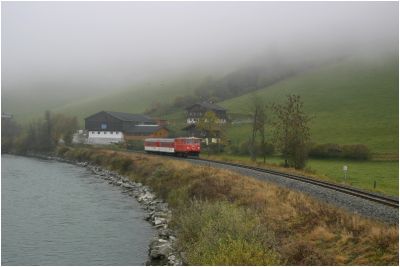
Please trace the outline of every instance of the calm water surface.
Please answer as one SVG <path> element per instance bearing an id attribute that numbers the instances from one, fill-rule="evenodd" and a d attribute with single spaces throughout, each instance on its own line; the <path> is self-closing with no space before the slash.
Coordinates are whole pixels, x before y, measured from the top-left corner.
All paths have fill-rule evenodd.
<path id="1" fill-rule="evenodd" d="M 123 194 L 120 188 L 112 186 L 100 179 L 84 168 L 64 163 L 7 155 L 1 155 L 1 162 L 1 199 L 2 203 L 1 218 L 1 247 L 2 265 L 143 265 L 147 259 L 147 249 L 149 241 L 153 235 L 153 230 L 147 222 L 143 220 L 144 214 L 135 199 Z"/>

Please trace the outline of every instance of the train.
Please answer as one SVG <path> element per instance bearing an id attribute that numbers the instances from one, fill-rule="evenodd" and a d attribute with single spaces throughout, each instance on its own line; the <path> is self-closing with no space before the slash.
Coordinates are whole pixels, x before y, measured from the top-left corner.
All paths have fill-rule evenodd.
<path id="1" fill-rule="evenodd" d="M 166 154 L 178 156 L 182 157 L 193 156 L 199 156 L 201 149 L 201 139 L 193 137 L 180 137 L 178 138 L 146 138 L 144 141 L 144 151 L 148 153 Z"/>

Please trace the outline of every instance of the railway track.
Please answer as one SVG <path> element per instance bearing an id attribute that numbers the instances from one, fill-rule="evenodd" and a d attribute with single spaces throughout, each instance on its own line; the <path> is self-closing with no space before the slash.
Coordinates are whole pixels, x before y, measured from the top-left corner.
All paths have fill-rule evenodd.
<path id="1" fill-rule="evenodd" d="M 339 185 L 334 183 L 313 179 L 308 177 L 290 174 L 268 169 L 239 164 L 227 162 L 212 160 L 197 158 L 189 158 L 192 160 L 201 161 L 211 163 L 215 163 L 223 165 L 231 166 L 260 172 L 280 176 L 294 180 L 300 181 L 306 183 L 315 185 L 337 191 L 350 195 L 361 198 L 395 208 L 399 208 L 399 200 L 358 189 L 349 186 Z"/>
<path id="2" fill-rule="evenodd" d="M 373 193 L 352 187 L 315 179 L 304 176 L 290 174 L 273 170 L 234 163 L 214 160 L 205 159 L 196 157 L 190 157 L 187 159 L 198 161 L 198 162 L 213 163 L 228 166 L 240 168 L 245 170 L 249 170 L 256 171 L 261 173 L 270 174 L 283 177 L 294 180 L 332 190 L 356 197 L 364 199 L 372 202 L 381 204 L 385 206 L 398 209 L 399 207 L 399 200 L 391 197 L 384 196 L 379 194 Z M 163 155 L 171 158 L 178 159 L 176 156 Z M 144 153 L 144 151 L 136 151 L 134 152 Z"/>

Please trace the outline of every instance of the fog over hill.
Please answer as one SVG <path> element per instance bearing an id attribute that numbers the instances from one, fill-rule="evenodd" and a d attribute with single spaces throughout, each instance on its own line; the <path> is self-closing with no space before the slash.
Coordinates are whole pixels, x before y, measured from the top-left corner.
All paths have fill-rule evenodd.
<path id="1" fill-rule="evenodd" d="M 261 62 L 260 66 L 273 68 L 276 64 L 285 66 L 305 62 L 331 59 L 364 51 L 369 55 L 384 51 L 398 51 L 398 2 L 173 2 L 2 2 L 2 110 L 20 114 L 52 108 L 86 98 L 110 94 L 119 90 L 133 90 L 137 84 L 157 83 L 185 76 L 225 75 L 245 65 Z M 21 107 L 28 99 L 31 104 Z"/>

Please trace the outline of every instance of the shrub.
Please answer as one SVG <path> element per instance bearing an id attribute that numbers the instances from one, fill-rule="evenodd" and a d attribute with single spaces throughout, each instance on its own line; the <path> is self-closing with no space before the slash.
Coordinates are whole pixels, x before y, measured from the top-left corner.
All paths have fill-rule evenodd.
<path id="1" fill-rule="evenodd" d="M 110 164 L 112 169 L 115 170 L 121 171 L 123 173 L 129 170 L 131 166 L 132 162 L 133 161 L 129 159 L 124 157 L 115 156 L 111 159 Z"/>
<path id="2" fill-rule="evenodd" d="M 92 155 L 95 153 L 94 150 L 87 149 L 83 148 L 77 148 L 75 149 L 70 149 L 64 153 L 65 157 L 69 158 L 70 159 L 74 159 L 80 161 L 88 161 L 90 160 Z"/>
<path id="3" fill-rule="evenodd" d="M 271 143 L 265 143 L 260 149 L 262 153 L 262 155 L 272 155 L 274 153 L 275 149 L 274 145 Z"/>
<path id="4" fill-rule="evenodd" d="M 249 155 L 250 153 L 250 146 L 249 141 L 245 141 L 241 143 L 239 147 L 239 154 L 242 155 Z M 256 145 L 255 150 L 255 154 L 258 154 L 258 148 Z"/>
<path id="5" fill-rule="evenodd" d="M 225 145 L 221 144 L 213 143 L 209 143 L 209 145 L 203 144 L 202 143 L 202 148 L 203 152 L 206 152 L 208 149 L 210 153 L 217 153 L 224 152 L 225 148 Z"/>
<path id="6" fill-rule="evenodd" d="M 127 141 L 126 144 L 126 148 L 129 150 L 143 150 L 144 148 L 144 141 L 142 140 L 130 140 L 132 141 Z"/>
<path id="7" fill-rule="evenodd" d="M 343 153 L 342 147 L 337 144 L 327 143 L 329 144 L 319 144 L 312 146 L 309 152 L 309 156 L 317 158 L 337 158 L 342 156 L 342 151 Z"/>
<path id="8" fill-rule="evenodd" d="M 219 179 L 209 176 L 195 182 L 191 186 L 188 191 L 189 196 L 196 199 L 209 200 L 225 200 L 231 190 L 232 184 L 224 180 Z"/>
<path id="9" fill-rule="evenodd" d="M 295 242 L 290 244 L 283 248 L 282 252 L 282 256 L 287 260 L 287 264 L 292 265 L 334 265 L 334 259 L 327 253 L 325 253 L 313 245 L 303 241 Z"/>
<path id="10" fill-rule="evenodd" d="M 249 141 L 245 141 L 237 145 L 238 144 L 233 144 L 228 147 L 228 153 L 236 155 L 239 155 L 246 156 L 250 154 L 250 146 Z M 265 143 L 263 148 L 260 144 L 256 143 L 254 149 L 254 153 L 257 155 L 262 156 L 263 154 L 267 155 L 271 155 L 274 153 L 275 149 L 274 145 L 271 143 Z"/>
<path id="11" fill-rule="evenodd" d="M 229 144 L 226 148 L 227 153 L 233 155 L 238 155 L 240 154 L 239 145 L 235 144 Z"/>
<path id="12" fill-rule="evenodd" d="M 179 241 L 181 246 L 184 245 L 187 263 L 191 265 L 279 265 L 281 262 L 277 254 L 274 249 L 275 245 L 275 240 L 273 234 L 261 225 L 259 218 L 253 213 L 248 210 L 226 202 L 220 202 L 212 203 L 208 202 L 194 201 L 190 206 L 178 215 L 176 224 L 179 229 Z"/>
<path id="13" fill-rule="evenodd" d="M 343 156 L 344 158 L 360 160 L 366 160 L 370 158 L 370 152 L 367 146 L 366 146 L 362 144 L 358 144 L 354 145 L 344 145 L 343 148 Z"/>
<path id="14" fill-rule="evenodd" d="M 370 158 L 371 153 L 367 146 L 362 144 L 348 145 L 341 145 L 329 143 L 327 144 L 318 144 L 312 146 L 309 152 L 309 157 L 320 158 L 341 158 L 361 160 L 366 160 Z"/>
<path id="15" fill-rule="evenodd" d="M 306 163 L 308 159 L 308 145 L 306 144 L 301 144 L 303 143 L 296 139 L 291 143 L 289 145 L 289 149 L 283 154 L 285 155 L 286 154 L 285 158 L 287 161 L 285 165 L 285 167 L 293 167 L 296 169 L 303 169 L 306 165 Z"/>
<path id="16" fill-rule="evenodd" d="M 90 159 L 93 162 L 98 165 L 103 165 L 107 159 L 104 155 L 100 154 L 93 154 Z"/>
<path id="17" fill-rule="evenodd" d="M 57 146 L 56 153 L 58 156 L 62 156 L 71 149 L 67 148 L 69 147 L 63 146 L 59 146 L 58 148 Z"/>

